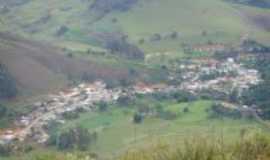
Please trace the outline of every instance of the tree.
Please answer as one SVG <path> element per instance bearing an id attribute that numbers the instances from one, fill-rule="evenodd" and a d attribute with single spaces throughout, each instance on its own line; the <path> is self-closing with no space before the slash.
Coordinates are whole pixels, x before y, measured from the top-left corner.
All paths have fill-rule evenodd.
<path id="1" fill-rule="evenodd" d="M 106 39 L 105 46 L 110 52 L 112 54 L 121 56 L 128 59 L 133 59 L 140 60 L 144 59 L 144 52 L 139 48 L 135 45 L 128 42 L 125 37 L 127 36 L 118 36 L 112 35 L 110 39 Z"/>
<path id="2" fill-rule="evenodd" d="M 119 79 L 121 80 L 119 81 L 121 86 L 126 87 L 130 86 L 133 82 L 131 79 L 127 78 L 121 78 L 123 79 Z"/>
<path id="3" fill-rule="evenodd" d="M 187 107 L 186 106 L 183 110 L 184 113 L 188 113 L 189 112 L 189 108 Z"/>
<path id="4" fill-rule="evenodd" d="M 104 112 L 107 111 L 108 107 L 109 107 L 107 103 L 108 102 L 102 101 L 98 103 L 98 108 L 100 112 Z"/>
<path id="5" fill-rule="evenodd" d="M 13 150 L 11 145 L 8 144 L 4 145 L 0 144 L 0 157 L 3 156 L 5 156 L 6 157 L 11 155 L 12 151 Z"/>
<path id="6" fill-rule="evenodd" d="M 112 23 L 117 23 L 118 21 L 118 19 L 114 17 L 113 19 L 112 17 Z"/>
<path id="7" fill-rule="evenodd" d="M 244 104 L 249 105 L 255 105 L 262 110 L 262 114 L 263 118 L 268 119 L 270 119 L 270 81 L 266 81 L 252 87 L 242 95 L 242 99 L 244 103 Z"/>
<path id="8" fill-rule="evenodd" d="M 75 111 L 68 111 L 70 112 L 66 112 L 61 115 L 65 118 L 65 119 L 70 120 L 79 118 L 79 113 Z"/>
<path id="9" fill-rule="evenodd" d="M 83 151 L 87 149 L 90 145 L 91 143 L 96 141 L 97 137 L 97 134 L 95 133 L 91 134 L 87 129 L 80 127 L 75 127 L 77 128 L 72 128 L 67 131 L 60 133 L 59 137 L 58 135 L 56 146 L 57 144 L 58 149 L 63 150 L 72 149 L 76 149 L 76 148 Z"/>
<path id="10" fill-rule="evenodd" d="M 229 97 L 229 101 L 233 103 L 237 103 L 239 100 L 239 94 L 238 90 L 234 89 L 230 94 Z"/>
<path id="11" fill-rule="evenodd" d="M 153 34 L 150 38 L 150 42 L 151 41 L 155 42 L 153 41 L 159 41 L 163 38 L 162 37 L 159 33 L 157 33 Z"/>
<path id="12" fill-rule="evenodd" d="M 0 118 L 5 116 L 8 110 L 7 107 L 1 104 L 0 105 Z"/>
<path id="13" fill-rule="evenodd" d="M 122 106 L 127 106 L 131 104 L 133 103 L 131 102 L 133 102 L 131 97 L 127 96 L 121 96 L 117 99 L 117 103 L 121 105 Z"/>
<path id="14" fill-rule="evenodd" d="M 145 43 L 145 39 L 143 38 L 142 37 L 139 41 L 140 46 L 141 45 Z"/>
<path id="15" fill-rule="evenodd" d="M 60 26 L 58 30 L 56 31 L 55 35 L 59 37 L 64 35 L 65 33 L 69 31 L 69 28 L 67 26 L 63 25 L 64 26 Z"/>
<path id="16" fill-rule="evenodd" d="M 135 113 L 133 117 L 133 122 L 137 124 L 138 124 L 142 123 L 144 118 L 142 114 L 138 113 Z"/>
<path id="17" fill-rule="evenodd" d="M 92 140 L 92 136 L 88 130 L 80 127 L 78 129 L 77 127 L 77 132 L 76 130 L 78 139 L 77 141 L 78 149 L 83 151 L 87 149 L 89 146 Z"/>
<path id="18" fill-rule="evenodd" d="M 159 104 L 155 106 L 155 109 L 158 114 L 162 113 L 164 110 L 164 106 L 163 106 L 160 104 Z"/>
<path id="19" fill-rule="evenodd" d="M 58 138 L 57 141 L 56 146 L 57 144 L 58 149 L 63 150 L 70 149 L 74 148 L 75 138 L 73 134 L 73 132 L 74 131 L 70 130 L 69 131 L 61 133 Z"/>
<path id="20" fill-rule="evenodd" d="M 202 31 L 202 35 L 203 37 L 207 36 L 207 31 L 205 30 Z"/>
<path id="21" fill-rule="evenodd" d="M 242 117 L 242 113 L 238 110 L 237 109 L 233 109 L 223 106 L 223 104 L 219 103 L 215 103 L 211 106 L 210 113 L 210 118 L 218 118 L 227 117 L 235 119 L 240 118 Z"/>
<path id="22" fill-rule="evenodd" d="M 178 32 L 174 31 L 175 32 L 172 32 L 170 36 L 172 40 L 173 39 L 177 39 L 178 37 Z"/>

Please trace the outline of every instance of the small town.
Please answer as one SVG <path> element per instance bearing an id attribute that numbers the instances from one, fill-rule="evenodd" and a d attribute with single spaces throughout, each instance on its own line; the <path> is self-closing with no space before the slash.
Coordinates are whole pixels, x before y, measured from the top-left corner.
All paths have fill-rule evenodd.
<path id="1" fill-rule="evenodd" d="M 270 0 L 64 0 L 0 0 L 0 160 L 270 160 Z"/>
<path id="2" fill-rule="evenodd" d="M 39 143 L 44 143 L 48 140 L 49 136 L 46 132 L 46 127 L 50 121 L 55 120 L 65 124 L 65 122 L 62 115 L 67 112 L 82 110 L 89 112 L 96 110 L 95 103 L 102 101 L 107 102 L 114 102 L 121 96 L 139 94 L 150 94 L 156 92 L 170 92 L 180 90 L 184 90 L 194 94 L 202 90 L 207 90 L 226 93 L 229 94 L 232 90 L 236 89 L 240 92 L 246 89 L 250 86 L 258 84 L 261 80 L 257 70 L 244 68 L 241 64 L 235 63 L 234 59 L 230 58 L 226 61 L 221 63 L 217 61 L 210 61 L 207 63 L 197 65 L 193 64 L 190 66 L 180 66 L 187 70 L 183 75 L 184 80 L 180 86 L 171 86 L 164 84 L 147 85 L 143 83 L 139 83 L 136 85 L 127 89 L 121 88 L 107 89 L 106 85 L 103 81 L 99 81 L 89 84 L 84 83 L 80 84 L 76 87 L 63 91 L 62 91 L 55 95 L 49 95 L 47 100 L 43 102 L 37 102 L 33 104 L 35 109 L 30 114 L 23 116 L 14 123 L 17 128 L 8 130 L 0 134 L 0 143 L 7 144 L 15 140 L 23 141 L 29 138 Z M 213 79 L 203 80 L 200 77 L 204 75 L 209 75 L 213 73 L 222 73 Z"/>

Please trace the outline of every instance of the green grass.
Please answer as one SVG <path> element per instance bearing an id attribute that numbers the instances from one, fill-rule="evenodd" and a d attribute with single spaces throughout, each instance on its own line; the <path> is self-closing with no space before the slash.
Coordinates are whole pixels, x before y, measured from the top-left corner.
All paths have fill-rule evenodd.
<path id="1" fill-rule="evenodd" d="M 242 119 L 219 118 L 215 119 L 209 118 L 209 114 L 206 110 L 210 107 L 213 102 L 209 101 L 200 100 L 190 103 L 178 103 L 174 101 L 165 101 L 159 102 L 150 98 L 142 97 L 137 100 L 135 105 L 130 105 L 125 108 L 114 105 L 110 105 L 107 112 L 94 112 L 81 114 L 79 118 L 75 120 L 71 120 L 60 126 L 55 132 L 59 132 L 77 126 L 81 126 L 88 129 L 92 132 L 96 131 L 98 134 L 98 139 L 96 143 L 92 144 L 89 149 L 89 152 L 95 152 L 99 154 L 100 158 L 107 158 L 111 159 L 116 156 L 117 157 L 124 154 L 128 151 L 140 150 L 142 148 L 147 148 L 159 144 L 159 142 L 173 146 L 184 146 L 188 139 L 192 139 L 195 137 L 202 137 L 204 141 L 207 137 L 210 140 L 219 139 L 223 139 L 227 144 L 234 143 L 239 140 L 239 136 L 244 130 L 250 133 L 257 132 L 268 133 L 266 129 L 260 124 L 252 120 Z M 143 123 L 139 124 L 134 124 L 132 120 L 137 107 L 144 104 L 149 104 L 151 108 L 159 104 L 163 106 L 165 111 L 177 113 L 177 118 L 173 120 L 164 120 L 157 117 L 148 117 L 144 119 Z M 37 155 L 54 154 L 58 155 L 58 153 L 54 147 L 46 148 L 36 148 L 33 152 L 25 154 L 22 158 L 28 159 Z M 189 108 L 189 112 L 185 113 L 182 110 L 187 107 Z M 9 158 L 11 159 L 17 156 Z"/>
<path id="2" fill-rule="evenodd" d="M 252 7 L 243 6 L 237 7 L 222 0 L 199 0 L 195 1 L 185 0 L 171 0 L 165 1 L 161 0 L 153 1 L 141 0 L 130 10 L 126 12 L 113 12 L 95 23 L 90 24 L 91 17 L 87 13 L 88 7 L 94 1 L 83 1 L 77 2 L 70 0 L 64 2 L 60 1 L 53 1 L 47 2 L 40 0 L 36 0 L 30 2 L 25 5 L 13 9 L 8 13 L 0 16 L 4 23 L 0 25 L 1 30 L 9 30 L 26 36 L 32 38 L 51 41 L 54 40 L 54 45 L 63 40 L 53 36 L 58 27 L 65 24 L 72 30 L 64 39 L 85 44 L 96 45 L 94 41 L 88 36 L 91 31 L 98 32 L 122 32 L 127 34 L 133 43 L 137 43 L 139 39 L 144 38 L 147 42 L 141 46 L 146 52 L 176 52 L 180 50 L 182 42 L 189 43 L 205 43 L 209 40 L 217 42 L 233 43 L 239 41 L 241 35 L 248 33 L 253 37 L 265 42 L 269 42 L 268 33 L 260 28 L 256 27 L 249 22 L 242 12 L 247 12 L 251 14 L 268 14 L 269 10 Z M 165 35 L 173 31 L 179 32 L 179 38 L 175 40 L 169 39 L 165 39 L 159 42 L 148 42 L 149 36 L 155 33 Z M 47 23 L 32 25 L 48 13 L 52 16 Z M 29 26 L 29 25 L 37 29 L 37 32 L 32 34 L 25 32 L 24 26 Z M 207 36 L 202 36 L 202 30 L 207 32 Z M 113 18 L 118 18 L 116 23 L 111 22 Z M 62 8 L 70 8 L 66 12 Z"/>
<path id="3" fill-rule="evenodd" d="M 183 103 L 179 104 L 174 102 L 162 102 L 162 104 L 166 110 L 178 113 L 178 118 L 174 120 L 163 120 L 159 118 L 152 117 L 146 118 L 142 124 L 134 124 L 132 120 L 134 109 L 123 109 L 113 105 L 111 111 L 104 113 L 86 113 L 81 115 L 79 119 L 66 123 L 62 129 L 64 129 L 78 125 L 88 128 L 89 130 L 98 132 L 98 140 L 96 144 L 92 145 L 91 149 L 106 157 L 123 152 L 129 148 L 137 147 L 151 144 L 155 141 L 161 140 L 168 142 L 183 143 L 187 137 L 196 135 L 205 136 L 214 135 L 212 136 L 224 135 L 224 138 L 231 142 L 237 137 L 242 129 L 253 130 L 260 130 L 264 128 L 255 121 L 243 119 L 235 120 L 227 118 L 215 119 L 209 119 L 206 109 L 210 107 L 212 103 L 211 101 L 197 101 L 193 103 Z M 188 106 L 190 111 L 187 113 L 183 113 L 183 109 Z M 144 102 L 152 102 L 147 100 Z"/>
<path id="4" fill-rule="evenodd" d="M 169 33 L 173 31 L 178 31 L 180 34 L 180 39 L 177 45 L 181 44 L 181 42 L 187 42 L 196 43 L 209 40 L 213 38 L 229 42 L 233 40 L 238 40 L 241 34 L 249 31 L 241 16 L 238 15 L 237 11 L 228 4 L 220 0 L 200 0 L 195 2 L 188 0 L 173 0 L 165 1 L 160 0 L 156 1 L 141 1 L 139 5 L 127 13 L 117 13 L 108 17 L 108 20 L 116 16 L 124 32 L 128 33 L 131 39 L 136 41 L 137 40 L 151 35 L 155 33 L 161 33 L 159 34 Z M 208 32 L 208 36 L 202 38 L 201 34 L 204 30 Z M 223 38 L 218 38 L 220 36 Z M 174 49 L 175 47 L 170 49 Z"/>
<path id="5" fill-rule="evenodd" d="M 128 40 L 145 51 L 147 59 L 146 64 L 152 68 L 157 68 L 163 65 L 170 65 L 173 60 L 178 60 L 187 57 L 195 58 L 209 55 L 206 53 L 194 53 L 190 56 L 183 53 L 182 43 L 191 44 L 205 44 L 209 41 L 230 44 L 236 44 L 240 42 L 240 37 L 246 34 L 262 43 L 269 44 L 269 33 L 251 22 L 246 15 L 269 15 L 270 9 L 264 9 L 239 5 L 234 5 L 221 0 L 199 0 L 195 1 L 187 0 L 170 0 L 166 1 L 160 0 L 154 1 L 140 0 L 131 10 L 124 12 L 114 11 L 98 21 L 94 23 L 90 23 L 92 16 L 88 14 L 88 6 L 94 1 L 83 1 L 77 2 L 70 0 L 65 1 L 64 4 L 61 0 L 47 2 L 40 0 L 36 0 L 30 2 L 25 5 L 12 9 L 9 13 L 0 15 L 1 20 L 5 23 L 0 23 L 0 31 L 11 31 L 32 39 L 39 40 L 45 40 L 63 48 L 67 48 L 75 54 L 80 55 L 81 52 L 85 52 L 89 49 L 105 51 L 103 47 L 90 33 L 120 32 L 128 35 Z M 123 64 L 118 66 L 126 68 L 126 66 L 135 66 L 123 59 L 115 61 L 108 56 L 98 58 L 88 57 L 98 62 L 101 61 L 107 64 Z M 61 25 L 66 25 L 70 30 L 62 37 L 54 37 L 55 33 Z M 158 32 L 163 37 L 161 41 L 153 42 L 149 42 L 150 36 Z M 40 20 L 40 18 L 50 14 L 51 16 L 47 23 L 34 24 Z M 177 39 L 163 38 L 175 31 L 177 31 L 179 35 Z M 34 28 L 38 31 L 34 33 L 28 33 L 25 26 Z M 139 44 L 138 41 L 143 38 L 145 40 L 144 44 Z M 111 22 L 115 17 L 118 22 Z M 70 8 L 66 12 L 62 8 Z M 159 76 L 153 79 L 160 79 Z M 201 35 L 205 31 L 206 35 Z"/>
<path id="6" fill-rule="evenodd" d="M 263 134 L 246 133 L 237 137 L 240 138 L 233 142 L 229 142 L 221 137 L 207 137 L 201 136 L 195 137 L 185 140 L 185 144 L 176 144 L 174 145 L 165 143 L 158 143 L 158 144 L 138 149 L 134 149 L 130 150 L 123 155 L 118 158 L 120 160 L 175 160 L 237 160 L 267 160 L 270 158 L 269 156 L 270 142 L 269 137 Z"/>

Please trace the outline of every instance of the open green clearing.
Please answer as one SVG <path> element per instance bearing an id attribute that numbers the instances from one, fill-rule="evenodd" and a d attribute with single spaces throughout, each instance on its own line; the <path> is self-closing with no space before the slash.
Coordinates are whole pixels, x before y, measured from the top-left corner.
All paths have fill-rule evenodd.
<path id="1" fill-rule="evenodd" d="M 108 112 L 100 113 L 95 112 L 91 113 L 85 113 L 79 116 L 80 118 L 66 123 L 59 129 L 62 130 L 76 126 L 81 126 L 87 128 L 91 131 L 97 131 L 98 135 L 98 139 L 96 144 L 92 144 L 90 149 L 104 156 L 110 156 L 126 150 L 130 147 L 144 145 L 149 145 L 160 140 L 178 144 L 181 143 L 188 138 L 195 136 L 206 136 L 210 138 L 213 138 L 217 136 L 224 136 L 225 141 L 233 141 L 240 133 L 244 128 L 251 131 L 258 131 L 263 130 L 263 126 L 252 120 L 223 118 L 217 119 L 209 118 L 209 113 L 205 110 L 209 109 L 213 102 L 200 100 L 191 103 L 163 102 L 159 103 L 169 111 L 177 114 L 177 118 L 173 120 L 166 120 L 155 117 L 148 117 L 140 124 L 133 124 L 134 109 L 139 106 L 129 106 L 129 108 L 121 108 L 118 106 L 112 105 Z M 189 112 L 185 113 L 182 111 L 187 107 L 189 108 Z M 141 102 L 137 104 L 143 103 Z"/>
<path id="2" fill-rule="evenodd" d="M 269 32 L 251 23 L 245 13 L 252 15 L 265 14 L 270 10 L 231 4 L 222 0 L 198 0 L 194 1 L 186 0 L 171 0 L 165 1 L 161 0 L 153 1 L 141 0 L 129 10 L 124 12 L 117 11 L 113 11 L 94 23 L 90 22 L 92 15 L 88 15 L 89 7 L 93 1 L 82 1 L 76 2 L 71 0 L 65 1 L 49 1 L 35 0 L 18 7 L 14 7 L 10 12 L 0 15 L 1 18 L 4 23 L 0 24 L 1 31 L 12 31 L 35 39 L 53 41 L 57 44 L 63 45 L 66 40 L 76 43 L 74 45 L 66 44 L 65 47 L 73 46 L 79 43 L 83 46 L 91 47 L 97 45 L 90 35 L 91 32 L 103 33 L 106 32 L 121 32 L 128 35 L 130 41 L 137 44 L 140 39 L 145 39 L 145 44 L 139 46 L 147 52 L 166 51 L 175 52 L 181 50 L 181 43 L 187 43 L 196 44 L 201 43 L 205 43 L 210 40 L 216 42 L 234 43 L 239 41 L 240 37 L 247 34 L 266 43 L 269 43 Z M 156 32 L 164 37 L 174 31 L 178 32 L 180 36 L 176 39 L 163 38 L 160 42 L 149 42 L 149 38 Z M 64 38 L 58 38 L 54 36 L 55 32 L 63 25 L 67 26 L 70 29 Z M 39 20 L 49 15 L 50 17 L 44 23 Z M 112 19 L 117 19 L 117 22 L 112 22 Z M 207 33 L 203 37 L 202 32 Z"/>

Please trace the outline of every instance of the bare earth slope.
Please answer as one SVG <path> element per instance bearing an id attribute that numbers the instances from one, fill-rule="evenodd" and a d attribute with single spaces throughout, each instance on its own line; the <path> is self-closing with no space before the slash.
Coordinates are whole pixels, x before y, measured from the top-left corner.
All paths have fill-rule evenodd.
<path id="1" fill-rule="evenodd" d="M 114 70 L 112 67 L 76 58 L 75 57 L 71 58 L 67 56 L 59 49 L 48 44 L 44 44 L 23 39 L 7 33 L 0 33 L 0 63 L 5 65 L 10 73 L 15 79 L 19 88 L 23 89 L 31 93 L 40 92 L 45 92 L 49 90 L 60 88 L 64 87 L 68 83 L 67 77 L 80 77 L 86 74 L 91 77 L 100 78 L 120 78 L 126 76 L 129 72 L 118 68 Z"/>

